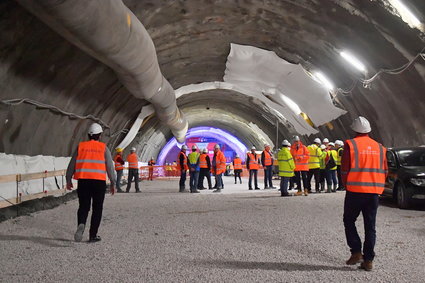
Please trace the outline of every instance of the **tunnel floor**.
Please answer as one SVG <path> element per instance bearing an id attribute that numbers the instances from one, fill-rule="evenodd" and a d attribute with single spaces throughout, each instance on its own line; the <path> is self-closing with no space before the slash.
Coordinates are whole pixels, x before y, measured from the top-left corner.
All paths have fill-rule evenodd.
<path id="1" fill-rule="evenodd" d="M 344 193 L 324 194 L 312 194 L 308 196 L 281 198 L 277 190 L 248 191 L 245 178 L 242 185 L 233 185 L 233 177 L 224 177 L 225 189 L 223 194 L 214 194 L 210 191 L 199 194 L 178 193 L 178 180 L 141 182 L 142 193 L 106 195 L 103 218 L 99 231 L 102 241 L 97 243 L 87 243 L 88 228 L 81 243 L 73 242 L 73 234 L 76 228 L 76 213 L 78 201 L 74 200 L 53 209 L 36 213 L 0 223 L 1 282 L 102 282 L 343 282 L 352 281 L 397 282 L 422 282 L 425 275 L 425 210 L 400 210 L 387 200 L 382 201 L 378 212 L 376 255 L 373 272 L 366 272 L 344 264 L 349 255 L 349 250 L 346 246 L 342 218 Z M 362 220 L 360 216 L 357 227 L 363 236 Z"/>

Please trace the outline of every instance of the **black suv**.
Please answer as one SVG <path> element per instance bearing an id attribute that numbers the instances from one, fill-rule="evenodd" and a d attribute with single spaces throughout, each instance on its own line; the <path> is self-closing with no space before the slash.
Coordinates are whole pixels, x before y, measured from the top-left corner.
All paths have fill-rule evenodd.
<path id="1" fill-rule="evenodd" d="M 422 147 L 396 148 L 389 148 L 387 152 L 388 170 L 388 176 L 386 180 L 386 184 L 384 194 L 392 195 L 397 202 L 398 207 L 402 209 L 409 208 L 413 202 L 425 200 L 425 147 L 421 146 Z"/>

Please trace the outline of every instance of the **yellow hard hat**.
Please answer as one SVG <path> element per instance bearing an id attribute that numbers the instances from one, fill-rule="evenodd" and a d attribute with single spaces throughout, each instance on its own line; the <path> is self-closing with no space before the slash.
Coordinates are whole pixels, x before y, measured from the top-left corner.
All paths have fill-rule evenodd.
<path id="1" fill-rule="evenodd" d="M 123 152 L 123 149 L 121 148 L 116 148 L 116 151 L 119 152 Z"/>

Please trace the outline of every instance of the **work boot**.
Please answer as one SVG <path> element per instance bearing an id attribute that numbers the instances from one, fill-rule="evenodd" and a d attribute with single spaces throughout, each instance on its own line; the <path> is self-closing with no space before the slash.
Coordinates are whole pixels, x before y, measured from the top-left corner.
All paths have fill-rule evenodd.
<path id="1" fill-rule="evenodd" d="M 304 191 L 304 195 L 307 196 L 308 196 L 309 193 L 308 189 L 305 189 Z"/>
<path id="2" fill-rule="evenodd" d="M 198 190 L 195 190 L 191 191 L 191 193 L 200 193 L 200 191 Z"/>
<path id="3" fill-rule="evenodd" d="M 336 186 L 334 184 L 332 192 L 336 192 Z"/>
<path id="4" fill-rule="evenodd" d="M 321 182 L 320 185 L 320 191 L 325 191 L 325 182 Z"/>
<path id="5" fill-rule="evenodd" d="M 119 188 L 118 190 L 117 188 L 117 193 L 123 193 L 124 191 L 123 190 Z"/>
<path id="6" fill-rule="evenodd" d="M 355 252 L 355 254 L 354 252 L 346 262 L 347 265 L 354 265 L 363 261 L 363 256 L 361 252 Z"/>
<path id="7" fill-rule="evenodd" d="M 77 242 L 81 242 L 81 240 L 82 240 L 85 228 L 85 224 L 81 223 L 82 224 L 79 224 L 76 231 L 74 235 L 74 240 Z"/>
<path id="8" fill-rule="evenodd" d="M 331 190 L 331 185 L 327 184 L 327 189 L 326 193 L 331 193 L 332 189 Z"/>
<path id="9" fill-rule="evenodd" d="M 366 271 L 371 271 L 373 268 L 373 262 L 369 260 L 364 260 L 366 261 L 362 262 L 359 268 L 360 269 L 364 269 Z"/>
<path id="10" fill-rule="evenodd" d="M 212 192 L 214 193 L 220 193 L 221 191 L 221 189 L 217 188 L 217 189 Z"/>
<path id="11" fill-rule="evenodd" d="M 302 191 L 297 191 L 296 194 L 296 196 L 300 196 L 303 195 Z"/>
<path id="12" fill-rule="evenodd" d="M 99 236 L 93 236 L 95 237 L 90 237 L 89 242 L 94 243 L 92 242 L 97 242 L 101 241 L 101 237 Z"/>

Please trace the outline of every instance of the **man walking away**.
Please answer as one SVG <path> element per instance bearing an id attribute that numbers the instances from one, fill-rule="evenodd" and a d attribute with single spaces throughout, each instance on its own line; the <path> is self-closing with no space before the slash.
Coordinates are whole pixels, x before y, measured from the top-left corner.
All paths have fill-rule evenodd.
<path id="1" fill-rule="evenodd" d="M 242 167 L 242 161 L 237 153 L 233 161 L 234 173 L 235 180 L 235 184 L 237 184 L 237 179 L 238 177 L 241 185 L 242 183 L 241 179 Z"/>
<path id="2" fill-rule="evenodd" d="M 386 148 L 368 136 L 371 129 L 369 121 L 365 118 L 361 116 L 354 120 L 351 127 L 356 133 L 355 137 L 345 142 L 341 168 L 343 180 L 346 190 L 346 194 L 344 204 L 344 214 L 343 218 L 347 243 L 351 251 L 351 257 L 347 260 L 346 264 L 351 265 L 361 262 L 360 268 L 369 271 L 373 268 L 373 260 L 375 255 L 374 248 L 376 240 L 376 218 L 379 202 L 379 196 L 384 190 L 385 182 L 387 171 Z M 362 244 L 355 225 L 356 220 L 361 211 L 363 216 L 365 236 L 362 256 Z"/>
<path id="3" fill-rule="evenodd" d="M 223 183 L 222 176 L 226 169 L 226 160 L 224 154 L 221 152 L 220 147 L 217 143 L 214 148 L 214 155 L 212 165 L 212 171 L 216 178 L 216 184 L 217 188 L 212 192 L 221 192 L 221 191 L 224 187 Z"/>
<path id="4" fill-rule="evenodd" d="M 266 144 L 265 143 L 264 148 L 264 149 L 261 156 L 261 162 L 264 169 L 264 189 L 275 189 L 275 186 L 274 188 L 272 182 L 273 172 L 273 163 L 274 161 L 272 153 L 270 149 L 270 145 Z"/>
<path id="5" fill-rule="evenodd" d="M 208 189 L 211 190 L 212 188 L 211 177 L 210 172 L 211 168 L 211 164 L 209 155 L 206 153 L 208 152 L 207 148 L 202 149 L 202 153 L 199 158 L 200 176 L 199 174 L 198 185 L 198 189 L 205 189 L 203 186 L 203 181 L 205 176 L 207 179 L 208 185 Z"/>
<path id="6" fill-rule="evenodd" d="M 187 146 L 185 145 L 184 144 L 181 148 L 181 150 L 178 155 L 177 159 L 177 163 L 176 168 L 180 175 L 179 188 L 179 192 L 184 192 L 185 189 L 186 173 L 188 169 L 188 167 L 187 163 L 188 163 L 186 154 Z"/>
<path id="7" fill-rule="evenodd" d="M 251 152 L 247 154 L 246 162 L 246 166 L 249 171 L 249 182 L 248 184 L 249 190 L 252 190 L 252 179 L 254 176 L 254 180 L 255 190 L 260 190 L 259 186 L 258 188 L 257 175 L 259 167 L 259 163 L 260 161 L 256 153 L 256 147 L 252 145 Z"/>
<path id="8" fill-rule="evenodd" d="M 117 191 L 118 193 L 122 193 L 123 191 L 120 187 L 121 179 L 123 175 L 123 171 L 125 162 L 124 161 L 122 157 L 123 148 L 116 148 L 116 154 L 114 157 L 115 170 L 116 172 L 117 178 L 116 185 Z"/>
<path id="9" fill-rule="evenodd" d="M 188 162 L 190 177 L 190 192 L 193 193 L 200 193 L 197 189 L 198 185 L 199 171 L 200 169 L 199 164 L 199 160 L 200 154 L 197 152 L 197 148 L 194 144 L 192 147 L 192 151 L 188 156 Z"/>
<path id="10" fill-rule="evenodd" d="M 303 194 L 302 192 L 301 179 L 303 184 L 305 197 L 308 195 L 308 185 L 307 183 L 309 167 L 308 160 L 309 162 L 309 153 L 307 147 L 301 142 L 299 136 L 294 136 L 294 142 L 291 146 L 291 153 L 294 159 L 295 163 L 295 180 L 297 187 L 298 192 L 295 194 L 298 196 Z"/>
<path id="11" fill-rule="evenodd" d="M 138 158 L 136 153 L 136 149 L 137 148 L 133 147 L 130 149 L 130 153 L 127 157 L 128 167 L 128 181 L 126 189 L 126 193 L 129 193 L 132 181 L 134 179 L 136 193 L 140 193 L 139 184 L 139 173 L 138 168 L 139 170 L 138 162 Z"/>
<path id="12" fill-rule="evenodd" d="M 79 201 L 79 206 L 77 214 L 77 229 L 74 235 L 75 241 L 79 242 L 82 240 L 89 211 L 91 202 L 92 202 L 92 214 L 89 235 L 89 242 L 96 242 L 102 240 L 97 234 L 101 222 L 106 186 L 106 173 L 111 181 L 110 189 L 110 193 L 114 195 L 114 184 L 116 184 L 116 178 L 114 170 L 114 164 L 110 152 L 105 143 L 99 141 L 102 132 L 102 128 L 98 123 L 94 123 L 89 127 L 88 134 L 89 141 L 80 142 L 69 163 L 66 174 L 67 189 L 70 190 L 73 186 L 71 178 L 78 180 L 77 192 Z"/>
<path id="13" fill-rule="evenodd" d="M 311 183 L 312 177 L 314 174 L 315 186 L 315 191 L 316 193 L 320 193 L 320 158 L 322 155 L 322 151 L 320 147 L 321 143 L 320 139 L 319 138 L 315 138 L 313 144 L 308 146 L 309 156 L 309 166 L 308 179 L 307 183 L 309 192 L 311 192 Z"/>
<path id="14" fill-rule="evenodd" d="M 289 149 L 291 145 L 286 139 L 282 143 L 282 147 L 280 151 L 278 152 L 278 156 L 279 176 L 281 177 L 280 186 L 281 196 L 284 197 L 289 196 L 288 189 L 289 182 L 290 178 L 294 176 L 295 163 Z"/>

